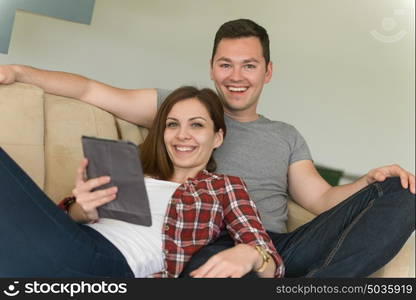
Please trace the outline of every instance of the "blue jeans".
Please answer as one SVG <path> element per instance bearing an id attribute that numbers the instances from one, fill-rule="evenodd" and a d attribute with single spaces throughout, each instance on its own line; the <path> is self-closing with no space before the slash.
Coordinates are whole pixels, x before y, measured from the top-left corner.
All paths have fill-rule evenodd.
<path id="1" fill-rule="evenodd" d="M 117 248 L 99 233 L 90 227 L 76 223 L 55 205 L 13 160 L 0 147 L 0 277 L 135 277 L 124 258 Z"/>
<path id="2" fill-rule="evenodd" d="M 415 196 L 401 187 L 400 178 L 394 177 L 368 186 L 322 214 L 290 233 L 280 233 L 268 232 L 277 250 L 283 258 L 286 270 L 285 277 L 364 277 L 370 275 L 390 261 L 400 250 L 415 228 Z M 195 254 L 182 272 L 181 277 L 189 277 L 189 273 L 203 264 L 213 255 L 234 245 L 233 241 L 228 235 L 223 233 L 217 241 L 203 248 Z M 254 271 L 245 277 L 255 277 Z"/>

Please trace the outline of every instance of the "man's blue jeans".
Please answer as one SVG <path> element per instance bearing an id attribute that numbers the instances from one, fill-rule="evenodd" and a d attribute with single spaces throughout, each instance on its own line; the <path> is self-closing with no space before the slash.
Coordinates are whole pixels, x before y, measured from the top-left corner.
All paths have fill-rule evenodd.
<path id="1" fill-rule="evenodd" d="M 364 277 L 371 274 L 383 266 L 395 256 L 415 229 L 415 196 L 401 187 L 400 178 L 394 177 L 368 186 L 332 208 L 292 232 L 283 234 L 268 232 L 273 241 L 276 248 L 282 257 L 286 268 L 285 277 Z M 234 245 L 233 240 L 226 234 L 222 234 L 217 241 L 203 248 L 195 254 L 182 273 L 181 277 L 188 277 L 190 272 L 203 264 L 213 255 Z M 256 273 L 252 272 L 245 277 L 255 277 Z"/>
<path id="2" fill-rule="evenodd" d="M 77 224 L 54 204 L 10 157 L 0 148 L 0 277 L 134 277 L 125 259 L 118 249 L 100 234 L 88 226 Z"/>

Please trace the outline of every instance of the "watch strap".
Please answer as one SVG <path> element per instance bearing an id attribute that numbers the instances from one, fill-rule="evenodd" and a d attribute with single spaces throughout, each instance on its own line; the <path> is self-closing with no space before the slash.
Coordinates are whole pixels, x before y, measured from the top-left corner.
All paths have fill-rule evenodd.
<path id="1" fill-rule="evenodd" d="M 256 268 L 255 272 L 263 272 L 266 268 L 269 261 L 271 257 L 269 253 L 262 247 L 257 245 L 255 248 L 261 256 L 263 261 L 261 266 L 257 269 Z"/>

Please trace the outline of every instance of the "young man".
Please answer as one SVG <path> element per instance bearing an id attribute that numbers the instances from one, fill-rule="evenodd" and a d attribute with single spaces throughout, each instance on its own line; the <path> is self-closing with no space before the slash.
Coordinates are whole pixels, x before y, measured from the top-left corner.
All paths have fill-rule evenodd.
<path id="1" fill-rule="evenodd" d="M 210 75 L 224 104 L 228 133 L 223 145 L 215 154 L 219 172 L 241 176 L 247 184 L 251 198 L 255 201 L 263 222 L 284 261 L 287 277 L 356 277 L 367 276 L 387 263 L 399 250 L 415 228 L 414 200 L 415 188 L 415 176 L 396 165 L 377 168 L 372 170 L 355 182 L 347 185 L 332 187 L 320 176 L 314 167 L 306 142 L 293 126 L 278 121 L 271 121 L 257 113 L 257 106 L 263 86 L 271 80 L 273 68 L 269 52 L 269 41 L 266 29 L 249 20 L 241 19 L 224 23 L 216 34 L 210 68 Z M 76 98 L 105 109 L 127 120 L 148 127 L 167 91 L 153 89 L 139 90 L 126 90 L 113 87 L 73 74 L 41 70 L 23 66 L 0 66 L 0 81 L 6 84 L 18 81 L 34 84 L 51 93 Z M 227 234 L 214 243 L 203 248 L 189 263 L 183 275 L 197 277 L 228 277 L 235 270 L 242 268 L 232 260 L 238 254 L 233 250 L 234 243 Z M 285 222 L 287 218 L 287 193 L 301 206 L 318 215 L 315 219 L 291 233 L 286 233 Z M 267 255 L 263 260 L 267 265 Z"/>

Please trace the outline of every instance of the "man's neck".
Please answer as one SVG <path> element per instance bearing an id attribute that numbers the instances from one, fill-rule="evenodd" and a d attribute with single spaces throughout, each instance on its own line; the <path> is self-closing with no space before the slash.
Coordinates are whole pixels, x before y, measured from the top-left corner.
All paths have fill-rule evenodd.
<path id="1" fill-rule="evenodd" d="M 259 118 L 259 114 L 256 113 L 258 112 L 250 113 L 251 114 L 234 112 L 224 111 L 225 115 L 236 121 L 241 122 L 251 122 L 256 120 Z"/>

